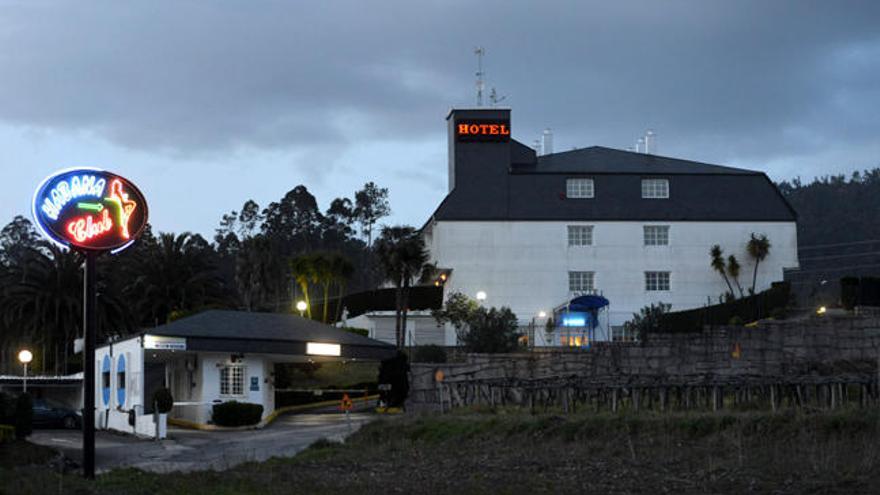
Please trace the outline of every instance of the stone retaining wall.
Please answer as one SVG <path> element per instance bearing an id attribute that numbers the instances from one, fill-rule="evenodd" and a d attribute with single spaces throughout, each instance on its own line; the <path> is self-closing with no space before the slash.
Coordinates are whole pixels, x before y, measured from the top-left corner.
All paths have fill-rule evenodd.
<path id="1" fill-rule="evenodd" d="M 412 363 L 410 397 L 406 406 L 413 411 L 430 411 L 440 409 L 440 388 L 435 380 L 438 369 L 443 373 L 442 385 L 485 383 L 551 383 L 555 380 L 573 380 L 595 386 L 655 386 L 718 383 L 819 383 L 824 380 L 867 384 L 876 382 L 880 355 L 880 315 L 862 310 L 852 315 L 816 317 L 782 321 L 766 320 L 753 327 L 730 326 L 707 329 L 703 333 L 655 334 L 640 343 L 598 343 L 588 350 L 555 350 L 510 354 L 469 354 L 465 363 L 436 364 Z"/>

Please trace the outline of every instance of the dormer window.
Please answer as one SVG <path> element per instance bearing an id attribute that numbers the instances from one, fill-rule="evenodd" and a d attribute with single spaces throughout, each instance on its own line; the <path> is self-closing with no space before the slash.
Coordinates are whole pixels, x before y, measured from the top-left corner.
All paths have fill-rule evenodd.
<path id="1" fill-rule="evenodd" d="M 669 183 L 668 179 L 642 179 L 641 184 L 642 199 L 665 199 L 669 198 Z"/>
<path id="2" fill-rule="evenodd" d="M 566 181 L 566 197 L 570 199 L 585 199 L 594 198 L 594 186 L 593 179 L 587 178 L 568 178 Z"/>

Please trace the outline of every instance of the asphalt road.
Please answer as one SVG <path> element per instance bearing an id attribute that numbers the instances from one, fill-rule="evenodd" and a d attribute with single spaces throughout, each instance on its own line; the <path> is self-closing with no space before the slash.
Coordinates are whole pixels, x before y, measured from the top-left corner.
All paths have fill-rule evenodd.
<path id="1" fill-rule="evenodd" d="M 283 416 L 264 429 L 237 431 L 201 431 L 169 427 L 167 439 L 161 441 L 147 440 L 124 434 L 105 431 L 96 431 L 96 471 L 101 472 L 116 468 L 129 467 L 156 472 L 207 470 L 222 470 L 245 462 L 266 460 L 272 457 L 285 457 L 294 455 L 315 441 L 322 438 L 340 441 L 376 416 L 366 413 L 351 413 L 350 425 L 343 414 L 302 414 Z M 55 448 L 77 462 L 81 461 L 82 432 L 77 430 L 36 430 L 29 438 L 31 442 Z"/>

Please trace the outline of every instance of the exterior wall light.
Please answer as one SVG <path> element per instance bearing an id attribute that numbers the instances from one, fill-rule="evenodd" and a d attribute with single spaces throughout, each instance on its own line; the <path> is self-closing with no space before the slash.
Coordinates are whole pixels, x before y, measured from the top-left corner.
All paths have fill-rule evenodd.
<path id="1" fill-rule="evenodd" d="M 485 291 L 478 291 L 476 294 L 476 299 L 481 302 L 486 300 L 487 299 L 487 295 Z"/>
<path id="2" fill-rule="evenodd" d="M 325 356 L 341 356 L 341 345 L 339 344 L 320 343 L 312 342 L 306 342 L 306 354 L 310 355 Z"/>

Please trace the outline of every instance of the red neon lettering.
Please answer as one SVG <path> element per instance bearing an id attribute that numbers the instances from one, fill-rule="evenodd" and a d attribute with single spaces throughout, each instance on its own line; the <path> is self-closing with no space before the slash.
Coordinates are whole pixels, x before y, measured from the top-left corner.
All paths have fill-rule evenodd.
<path id="1" fill-rule="evenodd" d="M 503 135 L 508 135 L 510 134 L 510 130 L 508 129 L 506 125 L 502 124 L 500 126 L 500 134 Z"/>
<path id="2" fill-rule="evenodd" d="M 101 235 L 111 230 L 113 226 L 112 221 L 109 216 L 109 210 L 104 209 L 101 218 L 95 221 L 95 217 L 89 215 L 72 220 L 67 224 L 67 231 L 77 242 L 81 243 L 93 238 Z"/>
<path id="3" fill-rule="evenodd" d="M 485 124 L 481 124 L 480 127 L 480 133 L 486 135 L 488 132 L 489 125 Z"/>
<path id="4" fill-rule="evenodd" d="M 489 126 L 489 133 L 493 135 L 495 135 L 499 134 L 499 125 L 494 125 L 494 124 Z"/>
<path id="5" fill-rule="evenodd" d="M 462 135 L 465 135 L 469 133 L 468 125 L 466 124 L 459 124 L 458 127 L 458 133 Z"/>
<path id="6" fill-rule="evenodd" d="M 479 134 L 479 130 L 480 131 L 479 125 L 470 125 L 469 128 L 469 133 L 472 134 Z"/>

